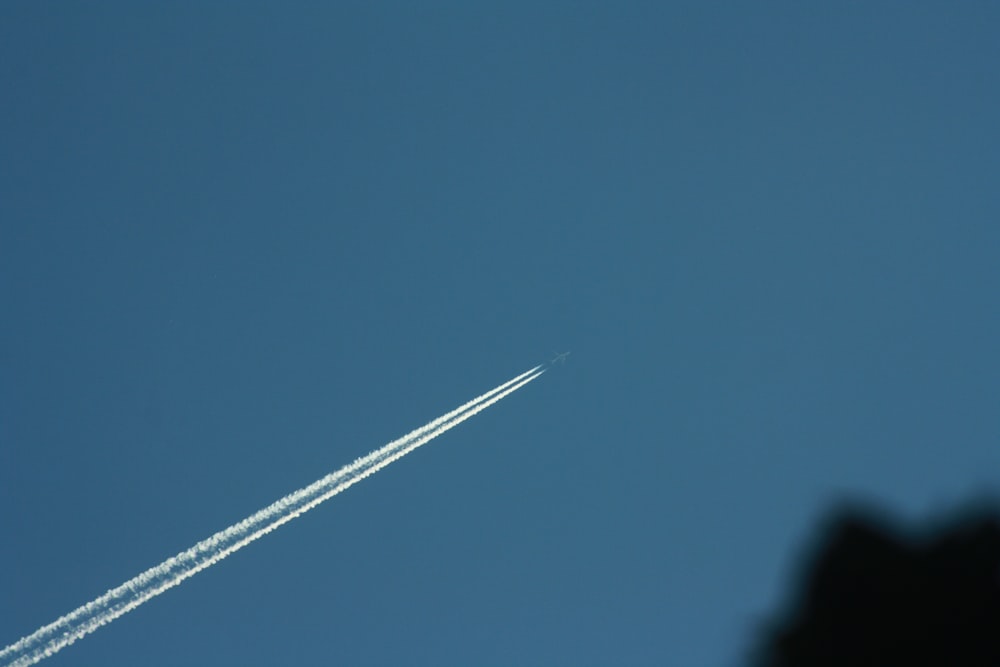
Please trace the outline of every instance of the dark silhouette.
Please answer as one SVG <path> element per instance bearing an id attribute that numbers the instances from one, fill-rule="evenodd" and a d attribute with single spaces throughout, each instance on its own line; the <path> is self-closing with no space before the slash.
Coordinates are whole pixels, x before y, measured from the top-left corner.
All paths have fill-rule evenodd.
<path id="1" fill-rule="evenodd" d="M 791 615 L 771 628 L 753 663 L 759 667 L 910 667 L 928 665 L 953 667 L 976 666 L 1000 667 L 1000 518 L 985 505 L 958 513 L 946 521 L 919 531 L 901 529 L 872 508 L 848 507 L 834 513 L 804 571 L 798 598 L 792 597 Z"/>

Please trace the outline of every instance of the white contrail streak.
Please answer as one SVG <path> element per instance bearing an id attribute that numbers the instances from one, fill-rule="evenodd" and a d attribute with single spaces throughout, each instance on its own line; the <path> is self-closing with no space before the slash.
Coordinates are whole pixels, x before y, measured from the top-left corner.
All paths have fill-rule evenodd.
<path id="1" fill-rule="evenodd" d="M 332 497 L 492 405 L 545 372 L 537 366 L 473 400 L 311 484 L 286 496 L 267 507 L 139 575 L 0 651 L 0 662 L 13 658 L 7 665 L 21 667 L 36 663 L 210 566 Z"/>

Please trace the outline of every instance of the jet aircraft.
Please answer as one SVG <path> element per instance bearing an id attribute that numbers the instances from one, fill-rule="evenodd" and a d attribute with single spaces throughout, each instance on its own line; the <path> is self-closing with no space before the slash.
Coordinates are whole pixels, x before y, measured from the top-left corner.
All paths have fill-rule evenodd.
<path id="1" fill-rule="evenodd" d="M 565 364 L 566 358 L 570 355 L 570 351 L 562 353 L 557 353 L 555 357 L 551 360 L 550 364 L 554 364 L 558 362 L 564 364 Z"/>

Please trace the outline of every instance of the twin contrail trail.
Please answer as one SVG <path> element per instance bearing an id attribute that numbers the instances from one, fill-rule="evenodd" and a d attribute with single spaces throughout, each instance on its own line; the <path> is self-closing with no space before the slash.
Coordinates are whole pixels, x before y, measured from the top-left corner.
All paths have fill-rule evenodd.
<path id="1" fill-rule="evenodd" d="M 544 373 L 541 366 L 537 366 L 492 390 L 313 483 L 282 498 L 251 516 L 219 532 L 148 570 L 0 651 L 0 664 L 20 667 L 36 663 L 178 584 L 339 493 L 485 409 Z"/>

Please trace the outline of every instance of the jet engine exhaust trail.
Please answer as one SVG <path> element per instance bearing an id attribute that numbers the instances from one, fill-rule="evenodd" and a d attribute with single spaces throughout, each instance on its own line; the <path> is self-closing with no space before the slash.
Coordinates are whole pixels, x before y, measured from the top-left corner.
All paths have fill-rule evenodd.
<path id="1" fill-rule="evenodd" d="M 0 663 L 18 667 L 34 664 L 173 587 L 332 497 L 499 401 L 545 372 L 538 366 L 530 370 L 315 482 L 286 496 L 251 516 L 221 531 L 139 575 L 0 651 Z"/>

